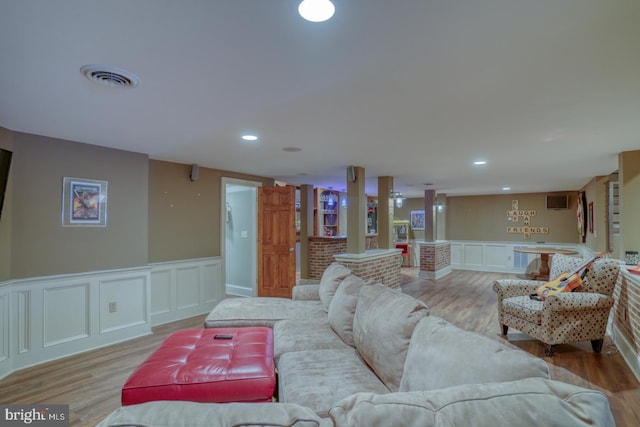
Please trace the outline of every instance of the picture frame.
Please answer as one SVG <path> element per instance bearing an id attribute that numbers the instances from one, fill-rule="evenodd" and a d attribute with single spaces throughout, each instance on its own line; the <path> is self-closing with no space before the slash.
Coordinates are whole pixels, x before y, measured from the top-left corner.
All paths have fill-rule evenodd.
<path id="1" fill-rule="evenodd" d="M 412 210 L 410 213 L 410 225 L 411 229 L 416 230 L 425 230 L 425 210 Z"/>
<path id="2" fill-rule="evenodd" d="M 67 227 L 106 227 L 107 221 L 107 193 L 108 181 L 68 177 L 63 177 L 62 205 L 62 226 Z"/>

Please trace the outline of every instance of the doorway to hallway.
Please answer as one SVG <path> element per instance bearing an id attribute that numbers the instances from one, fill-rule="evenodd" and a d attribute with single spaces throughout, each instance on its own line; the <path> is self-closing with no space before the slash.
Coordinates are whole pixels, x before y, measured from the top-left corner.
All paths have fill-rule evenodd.
<path id="1" fill-rule="evenodd" d="M 257 296 L 257 218 L 258 214 L 257 203 L 257 189 L 263 183 L 222 177 L 222 188 L 221 239 L 222 245 L 221 252 L 224 258 L 226 293 L 239 296 Z"/>

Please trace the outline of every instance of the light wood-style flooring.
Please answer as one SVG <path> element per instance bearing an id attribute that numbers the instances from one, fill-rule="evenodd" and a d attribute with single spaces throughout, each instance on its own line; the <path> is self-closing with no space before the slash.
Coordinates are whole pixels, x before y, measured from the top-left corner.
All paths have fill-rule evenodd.
<path id="1" fill-rule="evenodd" d="M 120 406 L 120 390 L 129 375 L 160 343 L 170 333 L 179 329 L 203 327 L 204 315 L 153 328 L 150 335 L 22 370 L 0 380 L 0 403 L 5 404 L 70 404 L 70 425 L 75 426 L 93 426 L 109 413 Z M 544 357 L 544 345 L 523 334 L 509 332 L 508 340 L 519 348 L 545 360 L 550 364 L 555 379 L 602 390 L 609 398 L 618 427 L 640 426 L 640 385 L 610 340 L 606 338 L 602 354 L 593 354 L 589 343 L 573 345 L 560 345 L 552 358 Z M 497 297 L 491 288 L 493 280 L 513 276 L 506 274 L 465 271 L 456 271 L 437 281 L 417 279 L 417 268 L 404 269 L 401 284 L 403 292 L 425 301 L 431 309 L 431 314 L 441 317 L 462 328 L 481 333 L 497 340 L 503 339 L 499 334 L 496 306 Z"/>

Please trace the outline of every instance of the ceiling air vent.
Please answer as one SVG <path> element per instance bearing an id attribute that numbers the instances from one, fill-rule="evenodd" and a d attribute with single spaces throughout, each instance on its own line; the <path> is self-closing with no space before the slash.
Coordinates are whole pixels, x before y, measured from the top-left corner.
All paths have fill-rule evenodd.
<path id="1" fill-rule="evenodd" d="M 91 64 L 83 66 L 80 70 L 85 77 L 94 82 L 111 87 L 116 87 L 131 88 L 136 86 L 139 82 L 138 77 L 127 71 L 115 67 L 98 65 Z"/>

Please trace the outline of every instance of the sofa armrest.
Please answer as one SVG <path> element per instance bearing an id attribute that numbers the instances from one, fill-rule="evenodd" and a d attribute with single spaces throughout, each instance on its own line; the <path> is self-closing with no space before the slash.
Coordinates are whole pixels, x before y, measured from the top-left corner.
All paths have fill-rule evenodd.
<path id="1" fill-rule="evenodd" d="M 542 281 L 518 279 L 500 279 L 494 281 L 493 290 L 498 294 L 501 299 L 517 296 L 529 295 L 535 291 L 537 287 L 545 283 Z"/>
<path id="2" fill-rule="evenodd" d="M 319 289 L 319 284 L 302 284 L 298 285 L 295 285 L 292 290 L 292 300 L 320 300 Z"/>
<path id="3" fill-rule="evenodd" d="M 550 296 L 545 299 L 544 308 L 546 310 L 550 310 L 554 312 L 569 311 L 589 311 L 603 309 L 608 309 L 612 307 L 614 303 L 613 298 L 599 293 L 573 292 L 569 293 L 561 293 Z"/>

